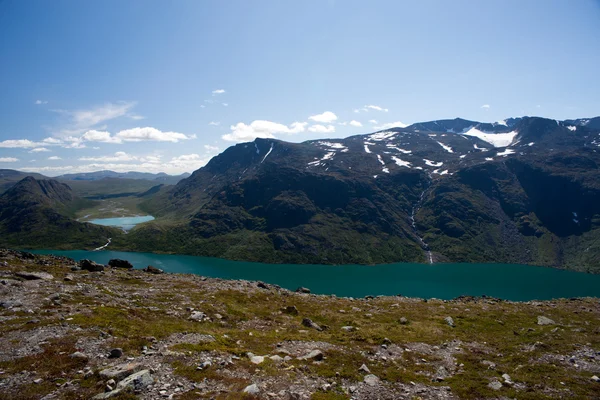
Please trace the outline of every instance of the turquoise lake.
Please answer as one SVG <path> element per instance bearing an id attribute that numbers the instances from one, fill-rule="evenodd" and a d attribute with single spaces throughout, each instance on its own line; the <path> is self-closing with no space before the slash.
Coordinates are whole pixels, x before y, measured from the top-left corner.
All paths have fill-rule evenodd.
<path id="1" fill-rule="evenodd" d="M 86 258 L 106 265 L 111 258 L 127 259 L 137 268 L 143 268 L 150 264 L 168 272 L 189 273 L 218 278 L 231 279 L 259 280 L 293 290 L 302 285 L 317 294 L 333 294 L 346 297 L 362 297 L 368 295 L 401 295 L 413 297 L 450 299 L 463 295 L 479 296 L 484 295 L 515 301 L 541 300 L 587 296 L 600 297 L 600 275 L 596 275 L 534 266 L 506 264 L 417 264 L 401 263 L 370 266 L 350 265 L 339 266 L 319 265 L 268 264 L 232 261 L 222 259 L 179 255 L 169 255 L 108 251 L 71 251 L 37 250 L 36 254 L 53 254 L 65 256 L 78 260 Z"/>
<path id="2" fill-rule="evenodd" d="M 132 229 L 135 225 L 146 222 L 156 219 L 152 216 L 148 215 L 147 216 L 125 217 L 96 219 L 88 221 L 88 222 L 99 225 L 116 227 L 120 227 L 126 231 Z"/>

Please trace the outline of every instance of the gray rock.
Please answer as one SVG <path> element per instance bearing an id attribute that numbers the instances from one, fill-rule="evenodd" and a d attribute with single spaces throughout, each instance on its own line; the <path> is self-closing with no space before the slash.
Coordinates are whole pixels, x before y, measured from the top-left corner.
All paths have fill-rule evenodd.
<path id="1" fill-rule="evenodd" d="M 297 358 L 300 360 L 310 360 L 319 361 L 323 360 L 324 357 L 323 353 L 319 350 L 312 350 L 311 352 L 303 356 Z"/>
<path id="2" fill-rule="evenodd" d="M 537 324 L 540 325 L 553 325 L 556 323 L 553 320 L 544 316 L 538 316 L 537 319 Z"/>
<path id="3" fill-rule="evenodd" d="M 281 356 L 277 355 L 274 355 L 269 357 L 273 362 L 278 363 L 283 362 L 284 360 Z"/>
<path id="4" fill-rule="evenodd" d="M 123 350 L 120 348 L 114 348 L 110 350 L 110 352 L 108 358 L 120 358 L 123 354 Z"/>
<path id="5" fill-rule="evenodd" d="M 287 314 L 292 315 L 298 315 L 299 313 L 299 311 L 295 305 L 290 305 L 292 306 L 286 306 L 283 311 Z"/>
<path id="6" fill-rule="evenodd" d="M 242 392 L 254 395 L 260 393 L 260 390 L 256 384 L 254 384 L 247 386 Z"/>
<path id="7" fill-rule="evenodd" d="M 302 324 L 303 326 L 315 329 L 318 331 L 323 331 L 323 328 L 317 324 L 312 321 L 312 320 L 308 318 L 304 318 L 302 322 Z"/>
<path id="8" fill-rule="evenodd" d="M 88 360 L 88 356 L 83 353 L 78 351 L 79 352 L 75 352 L 70 355 L 71 358 L 83 360 L 87 361 Z"/>
<path id="9" fill-rule="evenodd" d="M 155 267 L 151 265 L 146 266 L 148 267 L 142 269 L 142 271 L 149 273 L 156 274 L 163 274 L 164 272 L 163 270 Z"/>
<path id="10" fill-rule="evenodd" d="M 43 382 L 43 379 L 42 378 L 38 378 L 33 381 L 35 384 L 39 384 Z"/>
<path id="11" fill-rule="evenodd" d="M 345 326 L 341 327 L 341 329 L 347 332 L 351 332 L 356 330 L 356 328 L 352 326 Z"/>
<path id="12" fill-rule="evenodd" d="M 116 388 L 109 392 L 100 394 L 92 398 L 95 400 L 101 400 L 110 398 L 118 395 L 122 392 L 128 390 L 133 390 L 134 392 L 138 392 L 142 390 L 152 384 L 154 380 L 151 375 L 149 370 L 142 370 L 131 375 L 127 377 L 118 383 Z"/>
<path id="13" fill-rule="evenodd" d="M 441 382 L 443 381 L 450 376 L 449 372 L 447 370 L 444 366 L 440 366 L 437 370 L 435 375 L 433 379 L 434 381 Z"/>
<path id="14" fill-rule="evenodd" d="M 449 316 L 444 319 L 447 324 L 451 327 L 455 327 L 455 325 L 454 321 L 452 317 Z"/>
<path id="15" fill-rule="evenodd" d="M 359 372 L 363 372 L 369 374 L 370 374 L 371 370 L 370 372 L 369 368 L 364 364 L 363 363 L 359 369 Z"/>
<path id="16" fill-rule="evenodd" d="M 595 382 L 600 382 L 600 378 L 597 376 L 595 375 L 591 377 L 591 380 Z"/>
<path id="17" fill-rule="evenodd" d="M 204 321 L 207 317 L 206 314 L 200 311 L 193 311 L 188 319 L 200 322 Z"/>
<path id="18" fill-rule="evenodd" d="M 64 281 L 73 281 L 74 279 L 73 275 L 69 274 L 68 274 L 64 277 Z"/>
<path id="19" fill-rule="evenodd" d="M 29 280 L 50 280 L 54 279 L 53 275 L 50 274 L 45 272 L 33 272 L 19 271 L 21 272 L 16 272 L 15 275 L 24 279 Z"/>
<path id="20" fill-rule="evenodd" d="M 125 363 L 127 364 L 122 364 L 109 368 L 102 370 L 99 374 L 101 378 L 108 379 L 114 379 L 117 381 L 121 380 L 126 377 L 138 371 L 142 368 L 141 364 L 137 363 Z"/>
<path id="21" fill-rule="evenodd" d="M 371 386 L 375 386 L 379 383 L 380 379 L 376 376 L 372 374 L 369 374 L 364 377 L 364 381 L 367 385 Z"/>
<path id="22" fill-rule="evenodd" d="M 82 270 L 86 270 L 90 272 L 99 272 L 104 271 L 104 265 L 95 262 L 87 259 L 83 259 L 79 261 L 79 266 Z"/>
<path id="23" fill-rule="evenodd" d="M 494 380 L 488 384 L 488 387 L 494 390 L 500 390 L 502 387 L 503 386 L 502 383 L 496 380 Z"/>
<path id="24" fill-rule="evenodd" d="M 311 293 L 310 289 L 303 287 L 298 287 L 296 290 L 297 293 L 304 293 L 308 294 Z"/>
<path id="25" fill-rule="evenodd" d="M 213 365 L 212 364 L 211 361 L 205 361 L 198 365 L 197 370 L 203 370 L 208 368 Z"/>
<path id="26" fill-rule="evenodd" d="M 120 259 L 111 259 L 108 263 L 108 265 L 114 268 L 116 268 L 133 269 L 133 266 L 129 261 Z"/>
<path id="27" fill-rule="evenodd" d="M 250 362 L 257 365 L 263 363 L 265 358 L 264 356 L 251 356 L 250 358 Z"/>
<path id="28" fill-rule="evenodd" d="M 408 322 L 407 318 L 403 317 L 401 317 L 399 321 L 399 322 L 401 325 L 405 325 L 409 323 Z"/>
<path id="29" fill-rule="evenodd" d="M 510 385 L 514 384 L 513 383 L 511 379 L 510 375 L 509 375 L 505 373 L 505 374 L 502 375 L 502 379 L 503 378 L 505 383 Z"/>
<path id="30" fill-rule="evenodd" d="M 488 367 L 488 369 L 494 370 L 496 368 L 496 364 L 495 363 L 488 360 L 484 360 L 480 362 Z"/>

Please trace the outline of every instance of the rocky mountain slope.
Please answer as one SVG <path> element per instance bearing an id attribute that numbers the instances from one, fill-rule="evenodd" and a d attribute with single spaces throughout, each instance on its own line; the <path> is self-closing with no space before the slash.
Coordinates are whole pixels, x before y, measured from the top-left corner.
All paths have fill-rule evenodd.
<path id="1" fill-rule="evenodd" d="M 67 185 L 54 180 L 37 180 L 32 177 L 26 177 L 0 196 L 0 245 L 14 247 L 61 248 L 77 246 L 79 248 L 96 248 L 106 243 L 108 238 L 120 235 L 119 230 L 86 223 L 79 223 L 73 219 L 75 210 L 91 206 L 92 202 L 75 196 Z"/>
<path id="2" fill-rule="evenodd" d="M 42 175 L 34 173 L 29 173 L 15 170 L 7 169 L 0 169 L 0 194 L 4 192 L 21 180 L 28 176 L 32 176 L 36 179 L 49 179 Z"/>
<path id="3" fill-rule="evenodd" d="M 261 139 L 231 147 L 171 189 L 161 191 L 143 206 L 159 220 L 132 233 L 132 248 L 140 250 L 163 249 L 202 255 L 271 262 L 326 263 L 375 263 L 400 261 L 507 262 L 529 263 L 594 271 L 600 270 L 600 200 L 600 176 L 598 172 L 600 137 L 600 118 L 560 121 L 525 116 L 489 124 L 459 119 L 428 122 L 344 139 L 318 140 L 295 144 L 269 139 Z"/>
<path id="4" fill-rule="evenodd" d="M 411 399 L 593 399 L 600 391 L 600 308 L 597 299 L 568 299 L 543 302 L 513 303 L 490 298 L 459 298 L 451 301 L 414 299 L 399 296 L 358 299 L 311 295 L 307 288 L 296 293 L 259 282 L 229 281 L 190 275 L 160 274 L 158 269 L 137 270 L 105 266 L 61 257 L 41 256 L 0 249 L 0 399 L 20 400 L 39 399 L 280 399 L 284 400 Z"/>

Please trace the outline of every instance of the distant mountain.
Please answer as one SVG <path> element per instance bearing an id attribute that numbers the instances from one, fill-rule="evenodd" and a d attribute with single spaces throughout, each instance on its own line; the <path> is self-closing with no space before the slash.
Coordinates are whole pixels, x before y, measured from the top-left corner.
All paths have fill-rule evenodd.
<path id="1" fill-rule="evenodd" d="M 108 237 L 114 237 L 121 234 L 118 230 L 90 224 L 77 222 L 73 218 L 75 211 L 82 208 L 90 207 L 92 202 L 76 197 L 66 184 L 53 180 L 37 180 L 32 177 L 26 177 L 20 181 L 0 196 L 0 246 L 22 248 L 95 248 L 106 243 Z"/>
<path id="2" fill-rule="evenodd" d="M 80 180 L 91 181 L 109 178 L 138 179 L 157 181 L 166 184 L 175 184 L 181 180 L 191 175 L 188 173 L 184 173 L 180 175 L 169 175 L 165 173 L 158 173 L 156 174 L 150 173 L 129 171 L 121 173 L 107 170 L 86 173 L 66 174 L 56 177 L 56 179 L 68 181 L 75 180 Z"/>
<path id="3" fill-rule="evenodd" d="M 400 262 L 480 262 L 523 263 L 600 272 L 600 128 L 596 126 L 598 118 L 561 121 L 535 117 L 519 117 L 493 123 L 483 123 L 461 119 L 430 121 L 342 139 L 327 139 L 293 143 L 272 139 L 261 139 L 232 146 L 175 186 L 154 187 L 145 193 L 140 208 L 156 217 L 156 221 L 142 225 L 120 238 L 112 247 L 139 251 L 159 251 L 278 263 L 366 264 Z"/>
<path id="4" fill-rule="evenodd" d="M 595 124 L 598 119 L 562 121 L 533 117 L 521 117 L 490 124 L 461 119 L 432 121 L 343 139 L 314 140 L 296 144 L 269 139 L 258 139 L 229 148 L 171 189 L 160 192 L 143 205 L 164 224 L 139 228 L 130 237 L 140 250 L 165 249 L 210 256 L 272 262 L 337 263 L 375 263 L 400 261 L 505 262 L 600 270 L 600 130 Z M 165 223 L 174 221 L 170 229 Z"/>
<path id="5" fill-rule="evenodd" d="M 34 177 L 36 179 L 47 179 L 44 176 L 36 173 L 31 173 L 14 170 L 6 169 L 0 169 L 0 194 L 4 192 L 18 182 L 24 178 L 28 176 Z"/>

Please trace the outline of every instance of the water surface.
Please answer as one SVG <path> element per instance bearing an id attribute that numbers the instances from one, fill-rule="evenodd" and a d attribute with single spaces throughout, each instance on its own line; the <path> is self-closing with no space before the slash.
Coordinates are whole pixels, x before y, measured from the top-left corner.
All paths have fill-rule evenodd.
<path id="1" fill-rule="evenodd" d="M 190 273 L 217 278 L 259 280 L 293 290 L 300 286 L 309 287 L 313 293 L 355 297 L 370 295 L 402 295 L 414 297 L 449 299 L 464 295 L 480 296 L 485 295 L 516 301 L 539 300 L 569 297 L 600 296 L 600 275 L 596 275 L 534 266 L 507 264 L 420 264 L 400 263 L 370 266 L 350 265 L 339 266 L 316 265 L 263 264 L 194 256 L 106 251 L 93 252 L 87 251 L 69 251 L 39 250 L 34 252 L 40 254 L 58 254 L 79 260 L 86 258 L 105 264 L 112 258 L 128 259 L 137 269 L 152 265 L 168 272 Z"/>
<path id="2" fill-rule="evenodd" d="M 146 222 L 151 221 L 155 219 L 153 216 L 148 215 L 144 216 L 126 217 L 114 218 L 110 218 L 96 219 L 88 221 L 90 223 L 106 226 L 119 227 L 126 231 L 132 229 L 135 225 Z"/>

